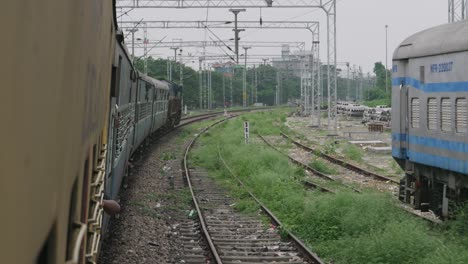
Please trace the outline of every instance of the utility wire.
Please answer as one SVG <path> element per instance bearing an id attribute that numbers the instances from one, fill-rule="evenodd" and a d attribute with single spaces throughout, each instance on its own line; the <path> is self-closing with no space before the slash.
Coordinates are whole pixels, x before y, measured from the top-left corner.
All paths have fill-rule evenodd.
<path id="1" fill-rule="evenodd" d="M 141 56 L 137 58 L 137 61 L 143 57 L 144 57 L 154 48 L 164 40 L 167 36 L 167 35 L 165 36 L 155 44 L 145 53 Z"/>
<path id="2" fill-rule="evenodd" d="M 117 19 L 123 17 L 121 16 L 127 15 L 130 11 L 134 10 L 134 8 L 130 8 L 128 11 L 124 12 L 117 17 Z"/>
<path id="3" fill-rule="evenodd" d="M 222 47 L 218 46 L 224 54 L 230 58 L 231 60 L 235 61 L 234 57 L 226 52 L 223 48 L 222 50 Z M 232 49 L 230 47 L 226 46 L 226 47 L 232 51 Z M 210 37 L 211 40 L 214 41 L 215 41 L 214 39 Z"/>
<path id="4" fill-rule="evenodd" d="M 142 23 L 143 19 L 140 20 L 140 21 L 136 23 L 132 29 L 128 30 L 128 32 L 125 36 L 124 38 L 126 38 L 130 35 L 131 31 L 132 31 Z"/>

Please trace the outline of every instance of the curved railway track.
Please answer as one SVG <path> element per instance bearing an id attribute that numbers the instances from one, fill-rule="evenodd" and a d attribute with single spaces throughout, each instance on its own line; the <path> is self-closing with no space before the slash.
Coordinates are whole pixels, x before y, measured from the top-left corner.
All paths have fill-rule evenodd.
<path id="1" fill-rule="evenodd" d="M 336 180 L 325 174 L 319 171 L 314 169 L 308 165 L 284 153 L 269 142 L 261 135 L 258 135 L 261 140 L 267 145 L 278 152 L 288 157 L 290 161 L 299 166 L 310 172 L 318 177 L 328 181 L 336 181 Z M 318 189 L 323 192 L 335 193 L 335 191 L 320 185 L 320 184 L 310 181 L 306 180 L 302 180 L 303 184 L 307 187 L 312 187 L 310 188 Z M 358 190 L 353 188 L 353 187 L 343 184 L 346 187 L 351 189 L 356 192 L 361 192 Z"/>
<path id="2" fill-rule="evenodd" d="M 209 112 L 195 115 L 191 116 L 183 116 L 181 119 L 181 121 L 187 120 L 200 117 L 211 116 L 221 115 L 225 113 L 224 111 L 216 111 L 214 112 Z M 277 108 L 275 107 L 262 107 L 260 108 L 252 108 L 240 109 L 232 110 L 226 109 L 228 114 L 231 113 L 238 113 L 245 112 L 258 111 L 267 110 Z"/>
<path id="3" fill-rule="evenodd" d="M 212 260 L 216 263 L 274 263 L 279 264 L 324 263 L 293 235 L 288 232 L 288 241 L 284 241 L 276 231 L 276 228 L 281 227 L 281 223 L 253 194 L 249 193 L 262 209 L 263 213 L 271 219 L 272 226 L 267 229 L 259 219 L 239 214 L 231 206 L 235 201 L 210 179 L 205 171 L 197 168 L 190 168 L 188 164 L 189 153 L 199 136 L 212 127 L 226 120 L 222 119 L 207 127 L 189 143 L 185 151 L 183 162 L 185 176 L 191 192 L 193 201 L 200 223 L 200 228 L 211 252 Z M 238 180 L 240 185 L 244 186 L 242 182 L 237 178 L 224 161 L 220 155 L 221 159 L 231 174 Z"/>
<path id="4" fill-rule="evenodd" d="M 305 145 L 293 139 L 289 136 L 283 133 L 280 133 L 281 136 L 292 142 L 292 143 L 300 148 L 310 152 L 330 162 L 360 174 L 365 176 L 374 178 L 376 180 L 392 182 L 392 183 L 399 184 L 399 182 L 391 178 L 372 172 L 357 166 L 345 161 L 332 156 L 322 152 L 321 151 Z"/>
<path id="5" fill-rule="evenodd" d="M 327 175 L 316 170 L 312 168 L 308 165 L 298 160 L 283 152 L 277 148 L 272 144 L 266 140 L 262 135 L 258 135 L 266 145 L 267 145 L 278 152 L 286 156 L 294 163 L 300 166 L 318 176 L 322 178 L 329 179 L 335 182 L 335 180 Z M 440 220 L 421 214 L 408 207 L 401 203 L 401 208 L 408 212 L 429 222 L 433 224 L 440 224 L 441 222 Z M 311 187 L 319 190 L 323 192 L 336 193 L 335 191 L 324 187 L 316 183 L 308 181 L 303 181 L 303 184 L 307 187 Z M 299 144 L 303 150 L 310 151 L 314 151 L 310 149 L 312 149 L 292 140 L 291 140 L 296 146 Z M 362 174 L 369 177 L 367 173 L 372 173 L 365 170 L 359 168 L 359 170 L 354 169 L 350 169 L 352 172 L 359 173 L 361 170 L 365 172 Z M 351 188 L 354 191 L 358 193 L 362 193 L 361 191 L 353 188 L 351 186 L 345 185 L 347 188 Z M 289 140 L 291 139 L 281 132 L 282 136 Z M 386 177 L 382 178 L 376 178 L 382 181 L 387 178 Z M 392 181 L 386 181 L 392 184 L 396 183 Z M 339 164 L 345 168 L 348 166 L 341 164 Z M 332 156 L 326 155 L 330 157 Z M 357 166 L 353 166 L 353 168 Z"/>

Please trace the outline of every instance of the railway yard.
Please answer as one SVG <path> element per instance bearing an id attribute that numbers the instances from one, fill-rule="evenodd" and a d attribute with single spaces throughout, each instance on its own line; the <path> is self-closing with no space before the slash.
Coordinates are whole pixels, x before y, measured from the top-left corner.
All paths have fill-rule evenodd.
<path id="1" fill-rule="evenodd" d="M 0 111 L 3 115 L 0 140 L 0 264 L 396 264 L 468 264 L 468 11 L 468 0 L 361 1 L 319 0 L 84 0 L 8 1 L 0 17 L 6 26 L 0 47 L 5 66 L 0 72 L 3 85 Z"/>
<path id="2" fill-rule="evenodd" d="M 461 234 L 457 222 L 443 223 L 431 213 L 416 212 L 408 207 L 404 208 L 398 200 L 398 182 L 401 172 L 393 165 L 388 153 L 376 153 L 363 148 L 364 140 L 385 141 L 390 133 L 372 134 L 367 137 L 363 133 L 359 133 L 361 143 L 354 148 L 348 146 L 350 139 L 346 136 L 327 136 L 322 130 L 309 127 L 310 119 L 290 116 L 290 109 L 276 109 L 250 113 L 234 113 L 228 117 L 211 115 L 210 119 L 183 126 L 184 118 L 180 127 L 162 137 L 154 138 L 150 144 L 140 150 L 132 162 L 132 168 L 124 180 L 120 201 L 122 208 L 121 214 L 111 220 L 109 235 L 103 241 L 100 263 L 466 263 L 468 254 L 465 248 L 466 238 Z M 347 132 L 352 126 L 356 132 L 363 128 L 363 124 L 344 119 L 338 134 Z M 244 143 L 243 121 L 250 121 L 250 135 L 249 144 Z M 336 157 L 339 161 L 332 161 L 329 157 Z M 300 143 L 313 149 L 306 150 Z M 426 252 L 423 257 L 419 252 Z"/>

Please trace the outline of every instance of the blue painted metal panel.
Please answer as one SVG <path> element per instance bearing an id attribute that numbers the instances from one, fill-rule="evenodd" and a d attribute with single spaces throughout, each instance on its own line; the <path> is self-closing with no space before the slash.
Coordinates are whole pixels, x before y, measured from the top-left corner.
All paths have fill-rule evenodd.
<path id="1" fill-rule="evenodd" d="M 427 153 L 422 153 L 410 150 L 408 150 L 408 158 L 412 161 L 430 166 L 433 166 L 465 174 L 468 174 L 468 169 L 467 162 L 465 161 L 452 158 L 444 157 Z"/>
<path id="2" fill-rule="evenodd" d="M 468 153 L 468 143 L 462 142 L 444 140 L 437 138 L 424 137 L 418 136 L 410 135 L 408 139 L 409 144 L 426 146 L 429 147 L 443 149 L 455 152 Z M 393 133 L 392 136 L 392 142 L 399 142 L 406 141 L 407 135 L 403 134 Z"/>
<path id="3" fill-rule="evenodd" d="M 430 83 L 422 84 L 419 80 L 409 77 L 398 77 L 396 78 L 392 78 L 392 85 L 397 88 L 402 82 L 406 85 L 408 85 L 416 89 L 421 90 L 425 92 L 468 92 L 468 82 L 458 82 L 436 83 Z"/>

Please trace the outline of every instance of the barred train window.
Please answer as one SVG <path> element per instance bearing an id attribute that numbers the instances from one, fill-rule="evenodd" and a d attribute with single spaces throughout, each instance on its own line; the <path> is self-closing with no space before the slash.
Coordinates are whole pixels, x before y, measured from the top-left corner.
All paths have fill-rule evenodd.
<path id="1" fill-rule="evenodd" d="M 420 66 L 420 83 L 423 84 L 425 83 L 425 66 Z"/>
<path id="2" fill-rule="evenodd" d="M 452 122 L 451 117 L 452 108 L 450 98 L 442 98 L 441 101 L 441 130 L 447 132 L 451 131 L 451 126 Z"/>
<path id="3" fill-rule="evenodd" d="M 468 103 L 466 98 L 457 98 L 455 104 L 455 118 L 456 132 L 461 133 L 465 133 L 468 131 L 467 126 L 468 121 L 467 114 L 467 109 Z"/>
<path id="4" fill-rule="evenodd" d="M 418 98 L 412 98 L 411 103 L 411 126 L 414 128 L 419 128 L 420 120 L 420 99 Z"/>
<path id="5" fill-rule="evenodd" d="M 427 114 L 427 125 L 429 130 L 437 130 L 437 102 L 436 98 L 428 98 L 427 107 L 428 105 Z"/>

